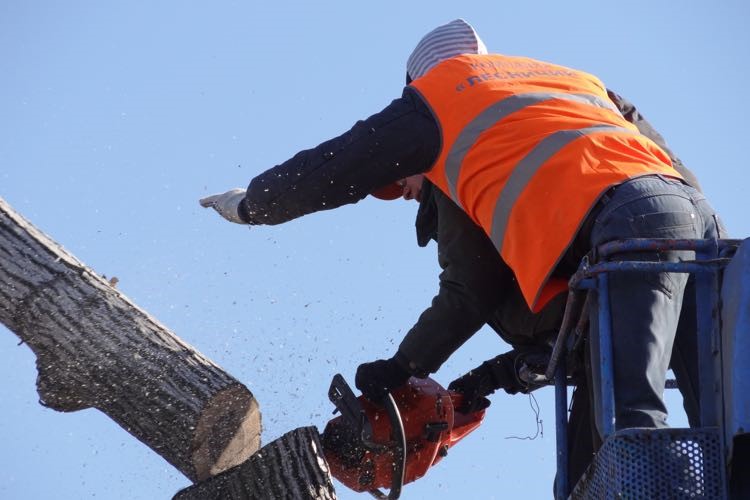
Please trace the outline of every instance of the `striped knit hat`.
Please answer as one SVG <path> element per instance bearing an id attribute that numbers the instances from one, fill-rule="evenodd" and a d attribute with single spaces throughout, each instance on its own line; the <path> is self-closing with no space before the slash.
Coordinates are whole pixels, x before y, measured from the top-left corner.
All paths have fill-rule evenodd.
<path id="1" fill-rule="evenodd" d="M 422 38 L 408 59 L 407 64 L 407 76 L 412 80 L 419 78 L 429 71 L 432 67 L 444 60 L 463 54 L 487 54 L 486 47 L 472 26 L 463 19 L 457 19 L 444 25 L 437 27 Z"/>

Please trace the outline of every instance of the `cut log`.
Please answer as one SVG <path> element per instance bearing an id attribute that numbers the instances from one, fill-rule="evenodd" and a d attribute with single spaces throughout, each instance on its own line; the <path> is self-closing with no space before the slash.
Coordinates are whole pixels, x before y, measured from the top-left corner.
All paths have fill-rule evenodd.
<path id="1" fill-rule="evenodd" d="M 0 321 L 35 352 L 38 372 L 37 387 L 41 404 L 59 411 L 67 412 L 96 407 L 194 481 L 200 481 L 243 462 L 260 448 L 261 417 L 257 402 L 247 388 L 135 305 L 109 283 L 34 227 L 0 198 Z"/>
<path id="2" fill-rule="evenodd" d="M 313 427 L 303 427 L 290 432 L 268 444 L 242 464 L 198 484 L 182 490 L 174 496 L 172 500 L 241 500 L 264 499 L 327 500 L 336 498 L 335 492 L 327 462 L 324 458 L 317 429 Z"/>

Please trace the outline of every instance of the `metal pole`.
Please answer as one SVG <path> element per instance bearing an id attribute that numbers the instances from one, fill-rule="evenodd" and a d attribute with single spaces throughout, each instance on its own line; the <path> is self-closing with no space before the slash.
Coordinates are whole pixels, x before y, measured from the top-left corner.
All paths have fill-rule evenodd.
<path id="1" fill-rule="evenodd" d="M 715 272 L 705 272 L 695 274 L 696 286 L 697 332 L 700 416 L 702 427 L 719 427 L 717 411 L 715 370 L 714 366 L 715 357 L 721 353 L 718 347 L 718 334 L 715 330 L 715 322 L 714 317 L 718 317 L 718 292 Z M 715 252 L 696 252 L 696 260 L 707 260 L 715 257 Z"/>
<path id="2" fill-rule="evenodd" d="M 568 429 L 567 402 L 566 357 L 564 355 L 559 358 L 555 376 L 556 425 L 557 467 L 557 473 L 555 481 L 555 499 L 562 500 L 567 498 L 569 493 L 568 474 Z"/>
<path id="3" fill-rule="evenodd" d="M 614 432 L 615 415 L 614 404 L 614 379 L 611 321 L 611 313 L 608 283 L 608 274 L 604 273 L 597 277 L 598 284 L 599 328 L 598 334 L 599 338 L 600 386 L 601 410 L 599 426 L 604 441 Z"/>

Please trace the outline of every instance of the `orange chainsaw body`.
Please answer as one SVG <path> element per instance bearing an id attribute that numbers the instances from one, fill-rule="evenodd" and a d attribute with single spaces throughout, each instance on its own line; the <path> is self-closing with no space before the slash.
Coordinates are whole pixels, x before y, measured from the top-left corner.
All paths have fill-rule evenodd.
<path id="1" fill-rule="evenodd" d="M 484 410 L 467 415 L 454 410 L 461 405 L 463 395 L 446 390 L 431 378 L 419 379 L 412 377 L 404 386 L 391 393 L 400 413 L 406 442 L 404 476 L 403 485 L 423 476 L 431 466 L 439 462 L 447 453 L 448 449 L 480 425 L 484 417 Z M 356 398 L 361 406 L 361 418 L 369 423 L 371 429 L 364 438 L 360 427 L 342 415 L 329 421 L 323 433 L 324 453 L 334 477 L 351 489 L 360 492 L 391 486 L 393 479 L 393 465 L 399 451 L 393 447 L 392 424 L 385 409 L 360 396 Z"/>

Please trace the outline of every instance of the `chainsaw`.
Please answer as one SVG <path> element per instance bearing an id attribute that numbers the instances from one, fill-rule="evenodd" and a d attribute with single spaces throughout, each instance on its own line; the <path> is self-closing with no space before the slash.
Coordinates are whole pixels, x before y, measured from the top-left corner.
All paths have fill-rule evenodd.
<path id="1" fill-rule="evenodd" d="M 347 487 L 358 492 L 368 492 L 376 498 L 397 499 L 403 486 L 425 475 L 428 469 L 447 455 L 448 449 L 480 425 L 484 417 L 485 410 L 464 414 L 456 411 L 463 401 L 463 394 L 446 390 L 433 379 L 410 378 L 406 384 L 388 394 L 380 406 L 361 396 L 356 397 L 342 375 L 335 374 L 329 390 L 329 398 L 340 414 L 327 423 L 322 436 L 323 451 L 334 477 Z M 387 496 L 380 488 L 390 488 Z"/>

